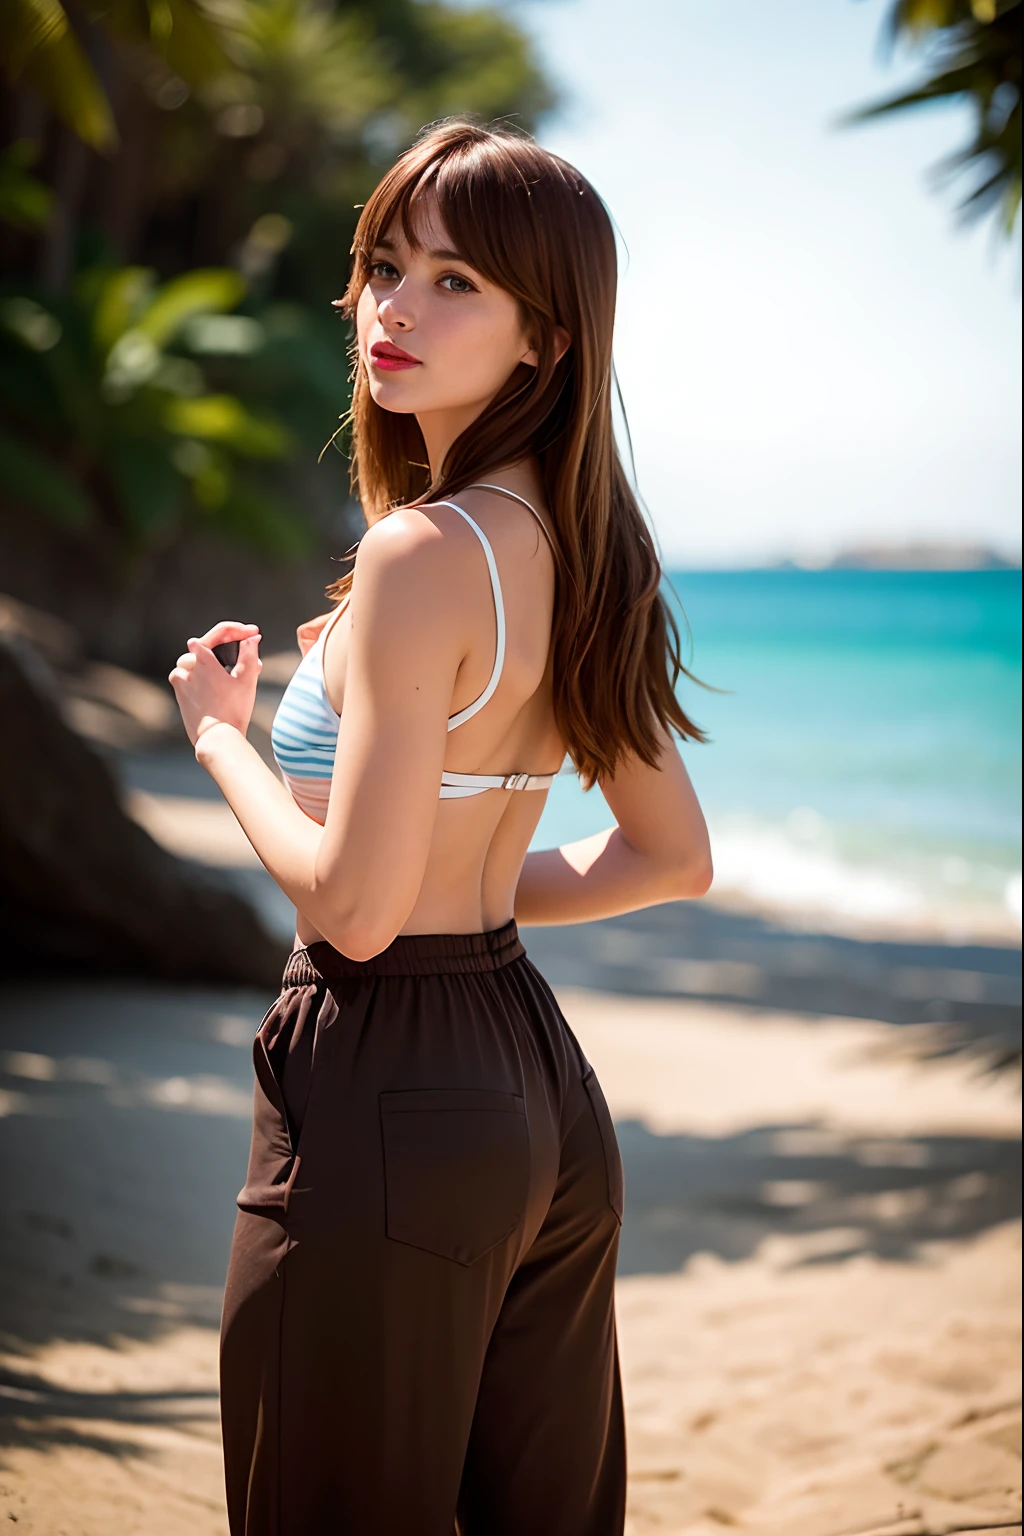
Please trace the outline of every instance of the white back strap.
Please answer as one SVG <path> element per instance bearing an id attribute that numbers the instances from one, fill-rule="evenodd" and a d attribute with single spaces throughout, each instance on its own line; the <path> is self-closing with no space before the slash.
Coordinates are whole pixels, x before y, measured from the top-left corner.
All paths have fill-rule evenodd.
<path id="1" fill-rule="evenodd" d="M 548 789 L 557 775 L 549 774 L 512 773 L 503 775 L 497 774 L 464 774 L 443 770 L 442 776 L 441 798 L 454 798 L 476 794 L 488 789 L 527 790 Z"/>

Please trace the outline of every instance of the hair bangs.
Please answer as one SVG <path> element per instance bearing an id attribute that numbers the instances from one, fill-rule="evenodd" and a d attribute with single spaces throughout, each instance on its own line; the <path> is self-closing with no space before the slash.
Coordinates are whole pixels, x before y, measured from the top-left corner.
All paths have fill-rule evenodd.
<path id="1" fill-rule="evenodd" d="M 463 134 L 435 135 L 428 139 L 429 153 L 420 158 L 415 145 L 382 181 L 362 210 L 351 249 L 356 261 L 342 306 L 347 318 L 352 318 L 362 288 L 368 279 L 373 250 L 397 228 L 416 253 L 423 248 L 420 217 L 425 201 L 433 196 L 446 237 L 465 262 L 487 280 L 503 288 L 519 301 L 526 319 L 538 313 L 530 294 L 536 294 L 534 247 L 537 239 L 523 230 L 535 217 L 531 203 L 531 186 L 541 182 L 544 167 L 533 167 L 533 177 L 501 143 L 468 141 Z M 533 140 L 516 138 L 517 150 L 532 144 Z"/>

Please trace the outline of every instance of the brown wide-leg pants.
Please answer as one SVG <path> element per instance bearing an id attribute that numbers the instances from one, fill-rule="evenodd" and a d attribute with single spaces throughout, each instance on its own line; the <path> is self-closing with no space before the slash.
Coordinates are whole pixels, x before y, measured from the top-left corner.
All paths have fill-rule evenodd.
<path id="1" fill-rule="evenodd" d="M 487 933 L 401 936 L 369 962 L 351 961 L 324 940 L 295 951 L 254 1042 L 256 1081 L 252 1150 L 229 1262 L 221 1341 L 222 1420 L 231 1536 L 622 1536 L 626 1454 L 612 1293 L 623 1197 L 621 1162 L 608 1109 L 595 1076 L 511 922 Z"/>

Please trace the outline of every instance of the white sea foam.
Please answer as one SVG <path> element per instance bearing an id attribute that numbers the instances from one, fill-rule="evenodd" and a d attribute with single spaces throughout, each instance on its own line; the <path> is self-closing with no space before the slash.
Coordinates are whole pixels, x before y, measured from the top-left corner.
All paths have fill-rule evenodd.
<path id="1" fill-rule="evenodd" d="M 917 859 L 883 864 L 879 858 L 850 856 L 823 816 L 809 807 L 798 807 L 783 822 L 771 823 L 743 816 L 728 816 L 712 822 L 710 829 L 715 870 L 714 889 L 720 895 L 733 893 L 781 913 L 812 915 L 822 920 L 949 919 L 954 926 L 962 926 L 967 912 L 974 908 L 981 923 L 985 908 L 997 921 L 1000 908 L 1021 918 L 1021 875 L 1008 880 L 986 866 L 973 867 L 965 858 Z"/>
<path id="2" fill-rule="evenodd" d="M 822 822 L 812 810 L 801 807 L 780 828 L 731 817 L 711 829 L 716 888 L 736 891 L 768 905 L 792 909 L 820 908 L 836 914 L 864 918 L 915 915 L 924 911 L 925 901 L 912 884 L 883 869 L 853 865 L 836 856 Z"/>

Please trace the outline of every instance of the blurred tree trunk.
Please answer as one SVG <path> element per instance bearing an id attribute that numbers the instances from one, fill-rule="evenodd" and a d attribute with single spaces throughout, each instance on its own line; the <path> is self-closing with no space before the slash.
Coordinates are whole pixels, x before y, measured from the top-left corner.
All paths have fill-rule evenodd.
<path id="1" fill-rule="evenodd" d="M 122 146 L 116 160 L 108 160 L 102 165 L 97 203 L 98 222 L 121 261 L 129 261 L 137 245 L 144 220 L 147 201 L 147 176 L 152 170 L 150 159 L 153 146 L 153 109 L 139 86 L 124 70 L 119 70 L 112 82 L 110 94 Z"/>
<path id="2" fill-rule="evenodd" d="M 73 268 L 74 246 L 80 212 L 84 199 L 93 155 L 81 139 L 68 128 L 61 126 L 57 131 L 57 146 L 54 154 L 53 185 L 55 196 L 51 215 L 40 245 L 39 262 L 40 279 L 46 287 L 61 294 L 67 290 Z"/>

